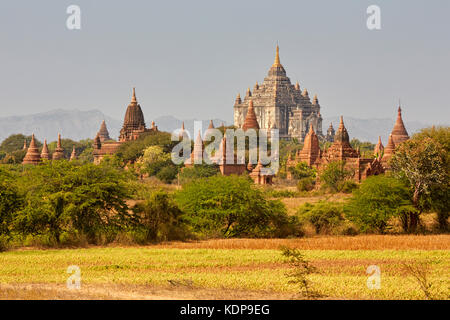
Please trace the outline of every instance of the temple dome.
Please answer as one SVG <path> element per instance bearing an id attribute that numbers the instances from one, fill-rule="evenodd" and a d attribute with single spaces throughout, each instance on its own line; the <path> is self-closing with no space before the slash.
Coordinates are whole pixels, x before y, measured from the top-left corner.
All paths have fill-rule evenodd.
<path id="1" fill-rule="evenodd" d="M 133 88 L 133 92 L 132 99 L 130 103 L 127 108 L 124 120 L 124 128 L 133 129 L 138 129 L 142 127 L 146 128 L 145 127 L 145 122 L 143 113 L 141 108 L 137 101 L 135 93 L 135 88 Z"/>
<path id="2" fill-rule="evenodd" d="M 397 119 L 393 129 L 391 133 L 394 144 L 397 145 L 409 139 L 409 137 L 402 119 L 402 113 L 401 108 L 399 105 Z"/>

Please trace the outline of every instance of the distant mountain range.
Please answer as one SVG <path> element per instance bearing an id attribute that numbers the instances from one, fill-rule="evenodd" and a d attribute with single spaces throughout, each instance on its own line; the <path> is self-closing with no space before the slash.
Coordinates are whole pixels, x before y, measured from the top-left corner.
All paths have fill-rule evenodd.
<path id="1" fill-rule="evenodd" d="M 13 116 L 0 118 L 0 142 L 12 134 L 20 133 L 28 135 L 34 133 L 39 140 L 47 139 L 48 141 L 52 141 L 56 140 L 57 134 L 60 132 L 63 138 L 69 138 L 77 141 L 88 138 L 94 138 L 100 126 L 102 120 L 105 120 L 111 137 L 117 138 L 122 125 L 122 121 L 115 119 L 104 114 L 98 110 L 82 111 L 78 110 L 65 110 L 59 109 L 47 112 L 22 116 Z M 380 134 L 386 145 L 388 136 L 392 129 L 395 119 L 360 119 L 349 117 L 345 117 L 344 122 L 351 138 L 357 138 L 362 141 L 368 141 L 376 143 Z M 161 131 L 171 132 L 181 127 L 183 121 L 172 116 L 163 116 L 155 119 L 155 123 Z M 412 122 L 406 122 L 405 125 L 410 135 L 425 127 L 429 126 L 432 124 L 414 121 Z M 207 128 L 210 120 L 185 119 L 185 129 L 192 134 L 194 131 L 194 121 L 201 121 L 203 130 Z M 323 125 L 323 131 L 325 134 L 331 121 L 336 131 L 339 124 L 339 117 L 324 118 Z M 223 122 L 226 126 L 232 123 L 219 119 L 213 119 L 214 125 L 219 127 Z"/>

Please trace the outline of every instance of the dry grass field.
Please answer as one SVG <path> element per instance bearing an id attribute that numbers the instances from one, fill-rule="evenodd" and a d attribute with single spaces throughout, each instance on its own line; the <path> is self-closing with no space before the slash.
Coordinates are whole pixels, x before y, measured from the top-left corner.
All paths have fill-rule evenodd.
<path id="1" fill-rule="evenodd" d="M 412 236 L 320 237 L 296 239 L 239 239 L 168 243 L 138 247 L 92 247 L 80 249 L 56 249 L 46 250 L 30 248 L 0 253 L 0 298 L 5 299 L 302 299 L 297 286 L 289 283 L 287 275 L 289 268 L 281 254 L 280 245 L 299 248 L 320 272 L 311 276 L 314 288 L 322 293 L 325 299 L 422 299 L 426 298 L 413 276 L 407 273 L 404 267 L 405 263 L 428 262 L 431 267 L 428 280 L 432 285 L 433 298 L 450 299 L 450 235 Z M 378 265 L 381 271 L 381 288 L 370 290 L 366 284 L 368 276 L 365 271 L 369 265 Z M 67 289 L 66 281 L 69 276 L 66 271 L 69 265 L 78 265 L 81 270 L 81 289 Z"/>

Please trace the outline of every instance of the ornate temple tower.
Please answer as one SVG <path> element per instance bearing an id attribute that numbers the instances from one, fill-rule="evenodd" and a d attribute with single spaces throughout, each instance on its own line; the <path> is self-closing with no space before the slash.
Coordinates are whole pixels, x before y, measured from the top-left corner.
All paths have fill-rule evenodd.
<path id="1" fill-rule="evenodd" d="M 48 148 L 47 141 L 45 138 L 44 143 L 41 153 L 41 159 L 46 160 L 51 160 L 51 159 Z"/>
<path id="2" fill-rule="evenodd" d="M 25 164 L 31 164 L 35 165 L 40 163 L 41 159 L 41 158 L 38 147 L 36 145 L 35 138 L 34 134 L 32 134 L 32 138 L 26 154 L 24 159 L 22 163 Z"/>
<path id="3" fill-rule="evenodd" d="M 329 142 L 333 142 L 334 141 L 335 131 L 331 122 L 330 125 L 327 131 L 327 134 L 325 139 Z"/>
<path id="4" fill-rule="evenodd" d="M 322 118 L 320 114 L 320 107 L 319 100 L 316 95 L 311 102 L 308 91 L 306 89 L 302 92 L 299 84 L 292 85 L 280 60 L 279 52 L 279 48 L 277 45 L 275 60 L 262 84 L 256 83 L 252 91 L 248 87 L 244 100 L 241 99 L 240 94 L 236 97 L 234 108 L 234 125 L 239 128 L 243 127 L 249 108 L 250 101 L 252 101 L 255 115 L 260 129 L 279 129 L 280 138 L 285 139 L 296 138 L 303 141 L 311 124 L 318 136 L 323 137 L 322 132 Z"/>
<path id="5" fill-rule="evenodd" d="M 333 144 L 327 150 L 324 156 L 328 162 L 332 161 L 341 160 L 345 160 L 349 158 L 359 158 L 358 151 L 354 150 L 350 143 L 349 135 L 343 121 L 343 117 L 341 115 L 340 120 L 340 124 L 338 130 L 335 135 Z"/>
<path id="6" fill-rule="evenodd" d="M 133 88 L 132 97 L 131 101 L 127 108 L 125 115 L 123 126 L 120 132 L 119 141 L 123 142 L 137 139 L 142 132 L 143 134 L 146 130 L 146 127 L 143 113 L 140 105 L 138 104 L 135 93 L 135 88 Z"/>
<path id="7" fill-rule="evenodd" d="M 393 129 L 391 133 L 394 144 L 397 145 L 409 139 L 409 137 L 402 119 L 402 111 L 400 105 L 398 108 L 398 113 L 396 122 Z"/>
<path id="8" fill-rule="evenodd" d="M 61 136 L 59 133 L 58 136 L 57 146 L 53 154 L 52 159 L 55 160 L 59 160 L 64 159 L 64 149 L 62 148 L 61 141 Z"/>
<path id="9" fill-rule="evenodd" d="M 98 133 L 99 137 L 101 141 L 102 142 L 111 140 L 109 133 L 106 126 L 105 120 L 103 120 L 101 124 L 100 129 Z"/>
<path id="10" fill-rule="evenodd" d="M 310 124 L 310 129 L 304 140 L 304 145 L 301 151 L 299 151 L 298 156 L 299 160 L 306 162 L 310 166 L 317 165 L 320 160 L 321 152 L 318 138 L 313 128 L 312 124 Z"/>

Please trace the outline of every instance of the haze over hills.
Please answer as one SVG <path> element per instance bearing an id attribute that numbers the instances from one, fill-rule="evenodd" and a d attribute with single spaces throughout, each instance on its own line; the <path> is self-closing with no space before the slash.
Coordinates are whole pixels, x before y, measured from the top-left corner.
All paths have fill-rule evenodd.
<path id="1" fill-rule="evenodd" d="M 21 133 L 28 135 L 34 133 L 39 140 L 47 139 L 49 141 L 55 141 L 59 132 L 63 138 L 69 138 L 75 140 L 80 140 L 88 138 L 94 138 L 100 126 L 102 120 L 106 120 L 107 127 L 112 138 L 117 138 L 122 125 L 122 121 L 108 116 L 98 110 L 81 111 L 79 110 L 66 110 L 58 109 L 52 111 L 22 116 L 13 116 L 0 118 L 0 142 L 12 134 Z M 386 145 L 388 136 L 392 129 L 395 120 L 396 114 L 394 114 L 392 119 L 388 118 L 382 119 L 361 119 L 350 117 L 344 117 L 344 122 L 351 138 L 357 138 L 362 141 L 368 141 L 376 143 L 380 134 Z M 178 119 L 173 116 L 163 116 L 155 119 L 155 123 L 161 131 L 166 131 L 170 132 L 180 128 L 183 120 Z M 432 124 L 416 121 L 405 121 L 405 125 L 410 135 L 424 127 L 430 126 Z M 336 131 L 339 124 L 339 116 L 323 118 L 323 130 L 325 133 L 331 121 Z M 185 128 L 192 134 L 194 131 L 194 121 L 198 119 L 185 119 Z M 230 126 L 231 122 L 219 119 L 213 119 L 215 127 L 219 126 L 223 123 Z M 209 126 L 209 120 L 203 118 L 202 123 L 203 131 Z M 150 123 L 146 124 L 150 127 Z"/>

